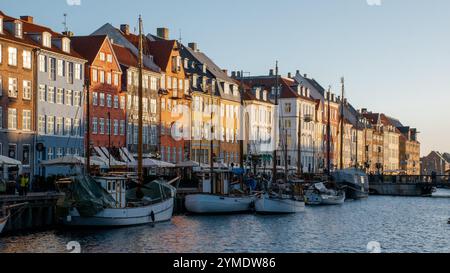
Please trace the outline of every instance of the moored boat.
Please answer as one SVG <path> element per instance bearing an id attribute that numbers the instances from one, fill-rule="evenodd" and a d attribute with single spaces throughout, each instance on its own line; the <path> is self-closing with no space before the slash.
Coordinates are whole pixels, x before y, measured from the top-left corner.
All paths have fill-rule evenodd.
<path id="1" fill-rule="evenodd" d="M 369 194 L 369 182 L 367 174 L 360 170 L 353 168 L 338 170 L 332 173 L 333 181 L 339 186 L 345 189 L 346 195 L 346 199 L 360 199 L 367 198 Z"/>
<path id="2" fill-rule="evenodd" d="M 255 201 L 255 209 L 256 213 L 261 214 L 289 214 L 303 212 L 305 209 L 305 202 L 301 198 L 284 195 L 273 195 L 267 193 L 258 195 Z"/>
<path id="3" fill-rule="evenodd" d="M 10 213 L 8 213 L 4 216 L 0 217 L 0 234 L 1 234 L 7 223 L 10 216 Z"/>
<path id="4" fill-rule="evenodd" d="M 332 188 L 330 189 L 326 187 L 324 183 L 316 183 L 312 185 L 306 190 L 305 195 L 305 201 L 307 205 L 339 205 L 344 203 L 346 195 L 344 190 L 341 190 Z"/>
<path id="5" fill-rule="evenodd" d="M 186 208 L 189 212 L 197 214 L 213 214 L 236 213 L 248 212 L 252 210 L 253 198 L 250 196 L 230 196 L 207 194 L 194 194 L 186 196 L 185 205 Z"/>

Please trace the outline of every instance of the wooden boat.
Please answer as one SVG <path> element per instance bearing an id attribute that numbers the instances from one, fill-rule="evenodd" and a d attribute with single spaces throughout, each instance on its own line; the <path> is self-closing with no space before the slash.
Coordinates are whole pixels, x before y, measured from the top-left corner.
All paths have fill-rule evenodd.
<path id="1" fill-rule="evenodd" d="M 255 209 L 256 213 L 263 214 L 289 214 L 303 212 L 305 209 L 305 203 L 303 199 L 297 197 L 293 197 L 288 195 L 275 195 L 266 193 L 258 196 L 255 201 Z"/>
<path id="2" fill-rule="evenodd" d="M 361 199 L 369 197 L 369 182 L 367 174 L 360 170 L 353 168 L 348 169 L 338 170 L 332 173 L 333 179 L 336 184 L 344 188 L 346 192 L 346 199 Z"/>
<path id="3" fill-rule="evenodd" d="M 307 205 L 339 205 L 344 203 L 346 195 L 344 190 L 334 189 L 335 188 L 329 189 L 325 187 L 324 183 L 315 183 L 306 190 L 305 195 L 305 201 Z"/>
<path id="4" fill-rule="evenodd" d="M 93 209 L 84 207 L 77 201 L 78 206 L 70 206 L 68 217 L 62 220 L 64 224 L 70 226 L 91 226 L 110 227 L 129 226 L 169 221 L 173 213 L 175 193 L 176 189 L 163 181 L 154 181 L 143 187 L 145 197 L 141 199 L 135 198 L 135 190 L 126 190 L 126 181 L 124 177 L 98 177 L 89 183 L 97 183 L 110 197 L 111 202 L 109 207 L 103 208 L 94 213 L 89 212 Z M 160 195 L 151 193 L 160 192 Z M 93 206 L 90 203 L 85 206 Z"/>
<path id="5" fill-rule="evenodd" d="M 248 212 L 252 210 L 252 206 L 254 199 L 250 196 L 227 196 L 223 195 L 203 194 L 186 195 L 185 206 L 189 212 L 197 214 L 220 214 L 239 213 Z"/>

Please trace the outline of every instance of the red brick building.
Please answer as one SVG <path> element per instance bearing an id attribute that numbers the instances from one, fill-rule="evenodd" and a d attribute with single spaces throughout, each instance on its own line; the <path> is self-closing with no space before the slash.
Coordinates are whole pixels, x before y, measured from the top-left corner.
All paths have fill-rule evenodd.
<path id="1" fill-rule="evenodd" d="M 88 60 L 85 69 L 85 78 L 90 80 L 90 119 L 89 124 L 91 131 L 91 142 L 94 147 L 110 147 L 115 148 L 122 147 L 126 147 L 126 94 L 121 89 L 122 70 L 114 52 L 111 42 L 105 34 L 98 36 L 94 36 L 72 37 L 72 45 L 76 51 Z"/>

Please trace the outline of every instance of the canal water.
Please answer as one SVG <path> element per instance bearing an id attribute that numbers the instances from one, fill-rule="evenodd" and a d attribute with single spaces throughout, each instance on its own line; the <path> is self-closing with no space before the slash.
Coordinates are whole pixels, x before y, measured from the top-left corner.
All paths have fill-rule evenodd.
<path id="1" fill-rule="evenodd" d="M 128 252 L 139 253 L 171 253 L 190 252 L 199 253 L 270 252 L 293 253 L 366 252 L 368 243 L 374 241 L 380 243 L 382 252 L 450 252 L 450 226 L 447 222 L 450 216 L 450 190 L 439 190 L 433 198 L 383 197 L 371 196 L 368 200 L 346 202 L 343 206 L 325 207 L 307 207 L 305 213 L 281 216 L 238 215 L 224 216 L 175 216 L 170 223 L 157 224 L 155 227 L 145 226 L 108 230 L 58 230 L 4 237 L 0 237 L 0 253 L 11 252 L 69 252 L 66 248 L 68 243 L 74 241 L 80 245 L 81 252 L 124 253 Z"/>

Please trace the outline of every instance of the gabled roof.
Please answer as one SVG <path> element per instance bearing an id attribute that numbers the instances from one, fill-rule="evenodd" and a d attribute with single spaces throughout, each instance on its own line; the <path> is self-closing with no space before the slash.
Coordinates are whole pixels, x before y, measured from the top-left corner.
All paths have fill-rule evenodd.
<path id="1" fill-rule="evenodd" d="M 76 36 L 71 38 L 72 42 L 72 46 L 85 58 L 86 58 L 91 65 L 97 56 L 102 46 L 107 39 L 107 35 L 99 35 L 97 36 Z"/>
<path id="2" fill-rule="evenodd" d="M 147 43 L 149 51 L 152 55 L 154 58 L 155 63 L 164 71 L 166 71 L 169 63 L 170 63 L 171 59 L 170 58 L 172 54 L 172 52 L 177 46 L 177 41 L 175 40 L 167 40 L 151 41 L 147 39 Z"/>

